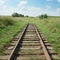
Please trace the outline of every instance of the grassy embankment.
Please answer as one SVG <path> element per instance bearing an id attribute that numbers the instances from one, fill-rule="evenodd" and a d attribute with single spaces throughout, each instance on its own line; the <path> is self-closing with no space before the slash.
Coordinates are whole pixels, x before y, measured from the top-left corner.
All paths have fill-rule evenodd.
<path id="1" fill-rule="evenodd" d="M 14 25 L 3 28 L 5 29 L 0 30 L 1 35 L 0 40 L 1 45 L 0 46 L 0 52 L 2 51 L 2 47 L 6 44 L 8 43 L 6 42 L 9 42 L 15 33 L 21 29 L 23 25 L 25 25 L 27 23 L 31 23 L 36 24 L 36 25 L 41 32 L 43 32 L 44 35 L 47 41 L 48 40 L 52 45 L 52 46 L 60 56 L 60 17 L 50 17 L 47 19 L 31 18 L 24 18 L 26 17 L 22 18 L 13 18 L 9 17 L 15 21 Z M 6 33 L 6 31 L 7 31 L 7 32 Z M 1 54 L 2 53 L 0 53 L 0 54 Z"/>
<path id="2" fill-rule="evenodd" d="M 54 50 L 60 55 L 60 17 L 50 17 L 47 19 L 41 19 L 37 18 L 35 19 L 31 19 L 29 22 L 36 24 L 36 25 L 41 32 L 43 32 L 44 35 L 46 40 L 50 42 L 51 43 Z"/>
<path id="3" fill-rule="evenodd" d="M 14 20 L 13 18 L 9 17 L 10 18 L 6 17 L 8 18 L 4 17 L 0 17 L 0 55 L 4 54 L 3 53 L 3 49 L 6 44 L 10 42 L 15 34 L 19 31 L 20 31 L 23 26 L 24 25 L 26 24 L 22 21 L 19 22 Z"/>

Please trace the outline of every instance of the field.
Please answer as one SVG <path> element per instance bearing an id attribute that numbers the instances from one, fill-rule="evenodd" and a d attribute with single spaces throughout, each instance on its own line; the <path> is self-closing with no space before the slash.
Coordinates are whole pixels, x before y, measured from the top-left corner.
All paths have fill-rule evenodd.
<path id="1" fill-rule="evenodd" d="M 32 18 L 34 17 L 28 17 L 30 18 L 25 17 L 21 18 L 23 17 L 19 18 L 15 17 L 16 18 L 10 17 L 0 17 L 0 18 L 5 19 L 6 18 L 14 21 L 14 24 L 13 25 L 5 26 L 4 28 L 0 28 L 0 55 L 4 54 L 3 53 L 3 49 L 6 45 L 7 43 L 11 41 L 14 35 L 23 28 L 24 25 L 28 23 L 32 23 L 36 25 L 40 31 L 44 34 L 46 40 L 50 42 L 54 50 L 60 55 L 60 17 L 49 17 L 46 19 L 39 19 L 38 17 Z M 1 23 L 0 26 L 2 26 Z"/>

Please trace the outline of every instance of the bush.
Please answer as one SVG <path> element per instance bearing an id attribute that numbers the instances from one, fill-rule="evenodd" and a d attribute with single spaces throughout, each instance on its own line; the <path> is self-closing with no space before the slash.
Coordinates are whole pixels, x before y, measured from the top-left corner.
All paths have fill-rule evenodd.
<path id="1" fill-rule="evenodd" d="M 20 14 L 19 13 L 19 17 L 24 17 L 24 15 Z"/>
<path id="2" fill-rule="evenodd" d="M 24 17 L 30 17 L 28 15 Z"/>
<path id="3" fill-rule="evenodd" d="M 13 13 L 12 16 L 15 17 L 24 17 L 24 15 L 16 13 Z"/>
<path id="4" fill-rule="evenodd" d="M 48 17 L 46 13 L 44 16 L 44 18 L 47 18 Z"/>
<path id="5" fill-rule="evenodd" d="M 5 27 L 5 26 L 9 26 L 10 24 L 10 26 L 14 24 L 14 23 L 13 19 L 7 18 L 0 18 L 0 27 L 1 29 Z"/>
<path id="6" fill-rule="evenodd" d="M 40 18 L 44 18 L 43 14 L 42 16 L 41 14 Z"/>
<path id="7" fill-rule="evenodd" d="M 12 16 L 15 17 L 19 17 L 19 14 L 17 13 L 13 13 Z"/>
<path id="8" fill-rule="evenodd" d="M 3 22 L 5 26 L 12 25 L 14 24 L 14 21 L 13 20 L 9 18 L 5 18 L 4 22 Z"/>
<path id="9" fill-rule="evenodd" d="M 42 14 L 44 15 L 38 16 L 41 18 L 48 18 L 47 14 Z"/>

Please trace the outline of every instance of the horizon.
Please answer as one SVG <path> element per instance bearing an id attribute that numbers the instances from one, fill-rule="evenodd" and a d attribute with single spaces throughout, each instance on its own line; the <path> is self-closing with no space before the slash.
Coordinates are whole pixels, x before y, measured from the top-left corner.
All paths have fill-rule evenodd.
<path id="1" fill-rule="evenodd" d="M 31 16 L 38 16 L 42 14 L 46 14 L 50 16 L 60 16 L 60 0 L 0 0 L 0 16 L 10 16 L 15 12 L 19 13 L 20 14 Z"/>

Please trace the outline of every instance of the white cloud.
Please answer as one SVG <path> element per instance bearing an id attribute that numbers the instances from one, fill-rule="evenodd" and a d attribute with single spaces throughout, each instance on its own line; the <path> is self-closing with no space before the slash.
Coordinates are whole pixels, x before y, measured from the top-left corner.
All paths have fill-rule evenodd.
<path id="1" fill-rule="evenodd" d="M 28 7 L 27 10 L 27 14 L 31 16 L 36 16 L 40 14 L 41 8 L 37 7 Z"/>
<path id="2" fill-rule="evenodd" d="M 11 5 L 11 7 L 7 6 L 4 4 L 3 3 L 0 7 L 0 15 L 10 15 L 15 12 L 21 12 L 19 13 L 23 12 L 23 8 L 24 10 L 26 3 L 27 5 L 27 1 L 20 1 L 16 7 L 12 7 Z M 3 0 L 0 0 L 1 1 Z"/>
<path id="3" fill-rule="evenodd" d="M 40 8 L 36 7 L 29 7 L 28 10 L 31 11 L 40 11 Z"/>
<path id="4" fill-rule="evenodd" d="M 40 7 L 36 7 L 32 6 L 34 7 L 29 7 L 23 6 L 23 8 L 16 7 L 12 7 L 4 6 L 2 7 L 0 7 L 0 14 L 3 15 L 10 15 L 14 12 L 17 12 L 25 15 L 34 16 L 38 16 L 38 15 L 47 13 L 49 15 L 58 15 L 56 16 L 60 15 L 60 8 L 56 8 L 58 9 L 51 11 L 53 10 L 41 8 Z"/>
<path id="5" fill-rule="evenodd" d="M 52 7 L 49 5 L 45 6 L 49 9 Z"/>
<path id="6" fill-rule="evenodd" d="M 20 7 L 25 5 L 29 2 L 25 1 L 20 1 L 18 5 Z"/>
<path id="7" fill-rule="evenodd" d="M 5 0 L 0 0 L 0 4 L 1 2 L 0 7 L 0 15 L 10 15 L 15 12 L 16 12 L 26 15 L 33 16 L 37 16 L 38 15 L 47 13 L 49 15 L 60 15 L 60 8 L 58 8 L 55 10 L 50 10 L 51 6 L 47 5 L 46 7 L 48 7 L 46 9 L 44 8 L 32 6 L 27 6 L 28 3 L 30 3 L 26 0 L 22 0 L 18 3 L 16 7 L 9 6 L 11 7 L 5 5 L 7 4 L 4 4 L 5 2 Z"/>
<path id="8" fill-rule="evenodd" d="M 58 0 L 56 1 L 60 2 L 60 0 Z"/>
<path id="9" fill-rule="evenodd" d="M 60 15 L 60 8 L 57 8 L 56 12 L 57 10 L 57 14 L 58 12 Z"/>
<path id="10" fill-rule="evenodd" d="M 4 0 L 0 0 L 0 6 L 1 6 L 6 2 Z"/>
<path id="11" fill-rule="evenodd" d="M 50 15 L 56 16 L 60 16 L 60 8 L 56 8 L 56 9 L 49 12 Z"/>
<path id="12" fill-rule="evenodd" d="M 6 6 L 5 4 L 3 7 L 0 7 L 0 15 L 10 15 L 14 12 L 15 8 Z"/>
<path id="13" fill-rule="evenodd" d="M 38 7 L 36 7 L 32 6 L 34 7 L 27 6 L 28 1 L 24 0 L 23 0 L 21 1 L 20 1 L 16 7 L 11 7 L 4 5 L 3 4 L 0 8 L 0 15 L 10 15 L 14 12 L 17 12 L 25 15 L 34 16 L 38 16 L 36 15 L 40 14 L 40 10 L 42 10 Z"/>

